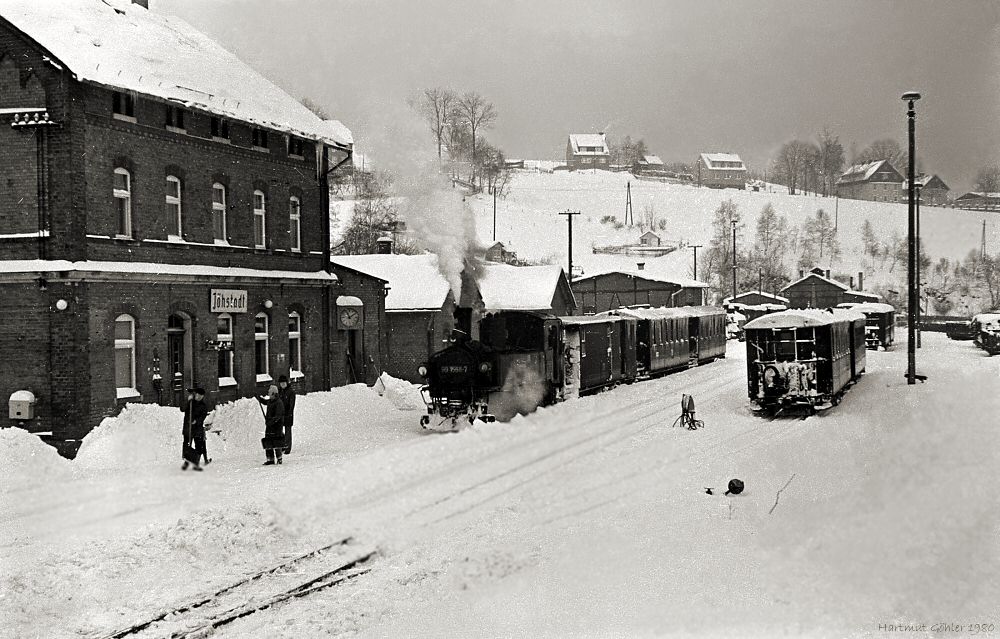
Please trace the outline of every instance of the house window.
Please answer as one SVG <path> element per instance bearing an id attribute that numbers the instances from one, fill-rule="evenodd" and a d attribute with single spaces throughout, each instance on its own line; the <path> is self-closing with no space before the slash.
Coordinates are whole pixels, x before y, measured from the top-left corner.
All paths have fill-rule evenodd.
<path id="1" fill-rule="evenodd" d="M 211 117 L 211 134 L 213 138 L 228 140 L 230 139 L 229 125 L 228 120 L 218 117 Z"/>
<path id="2" fill-rule="evenodd" d="M 593 160 L 593 158 L 589 157 L 585 157 L 581 159 L 581 163 L 584 164 L 591 164 Z"/>
<path id="3" fill-rule="evenodd" d="M 289 317 L 288 333 L 289 339 L 289 355 L 290 371 L 293 375 L 302 371 L 301 358 L 301 316 L 296 312 L 290 312 Z"/>
<path id="4" fill-rule="evenodd" d="M 294 136 L 289 136 L 288 149 L 288 154 L 301 159 L 303 156 L 303 140 Z"/>
<path id="5" fill-rule="evenodd" d="M 135 390 L 135 319 L 129 315 L 124 314 L 118 316 L 115 321 L 114 335 L 115 339 L 115 356 L 114 361 L 116 386 L 119 397 L 137 394 Z"/>
<path id="6" fill-rule="evenodd" d="M 254 128 L 252 132 L 252 145 L 257 148 L 264 149 L 268 149 L 268 132 L 263 129 Z"/>
<path id="7" fill-rule="evenodd" d="M 180 179 L 172 175 L 166 176 L 166 186 L 165 207 L 170 226 L 170 232 L 167 236 L 172 236 L 178 240 L 182 238 L 181 188 L 181 183 Z"/>
<path id="8" fill-rule="evenodd" d="M 131 193 L 130 174 L 125 168 L 117 168 L 114 170 L 113 193 L 115 202 L 116 224 L 116 236 L 120 238 L 132 238 L 131 203 Z"/>
<path id="9" fill-rule="evenodd" d="M 301 203 L 298 197 L 292 196 L 289 202 L 290 228 L 290 250 L 297 252 L 301 251 Z"/>
<path id="10" fill-rule="evenodd" d="M 120 92 L 115 92 L 112 99 L 113 117 L 135 122 L 134 110 L 135 102 L 133 96 L 129 94 Z"/>
<path id="11" fill-rule="evenodd" d="M 218 374 L 220 386 L 227 385 L 233 385 L 237 382 L 234 377 L 233 327 L 232 317 L 228 314 L 223 313 L 218 316 L 217 325 L 217 341 L 220 347 L 218 351 Z"/>
<path id="12" fill-rule="evenodd" d="M 255 349 L 255 372 L 257 377 L 257 381 L 270 381 L 269 371 L 268 320 L 267 314 L 260 313 L 255 316 L 254 323 Z"/>
<path id="13" fill-rule="evenodd" d="M 262 191 L 256 190 L 253 195 L 254 209 L 254 228 L 255 248 L 261 249 L 266 248 L 266 211 L 265 196 Z"/>
<path id="14" fill-rule="evenodd" d="M 179 107 L 168 106 L 166 110 L 166 120 L 165 124 L 167 128 L 176 130 L 181 132 L 185 132 L 185 110 Z"/>
<path id="15" fill-rule="evenodd" d="M 218 182 L 213 185 L 213 192 L 212 199 L 214 239 L 216 244 L 228 244 L 227 227 L 226 194 L 226 187 Z"/>

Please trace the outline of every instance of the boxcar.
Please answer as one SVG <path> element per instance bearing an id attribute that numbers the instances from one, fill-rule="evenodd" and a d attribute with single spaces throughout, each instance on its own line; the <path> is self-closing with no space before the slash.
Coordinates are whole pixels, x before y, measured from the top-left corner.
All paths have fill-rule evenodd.
<path id="1" fill-rule="evenodd" d="M 976 345 L 984 350 L 991 355 L 995 355 L 1000 353 L 1000 313 L 984 313 L 973 316 L 972 323 L 972 330 L 974 334 L 974 341 Z"/>
<path id="2" fill-rule="evenodd" d="M 687 316 L 676 312 L 679 309 L 656 308 L 626 308 L 608 312 L 608 314 L 632 318 L 636 320 L 636 341 L 637 375 L 642 376 L 654 376 L 690 366 L 689 320 Z"/>
<path id="3" fill-rule="evenodd" d="M 804 406 L 812 410 L 837 404 L 844 390 L 864 371 L 864 316 L 846 311 L 796 309 L 769 314 L 747 323 L 745 327 L 747 348 L 748 390 L 750 400 L 760 408 L 773 411 L 792 406 Z"/>
<path id="4" fill-rule="evenodd" d="M 566 356 L 564 396 L 570 397 L 591 392 L 625 381 L 633 381 L 635 377 L 635 340 L 636 322 L 634 318 L 606 315 L 583 317 L 561 317 L 564 333 Z"/>
<path id="5" fill-rule="evenodd" d="M 744 305 L 741 311 L 746 317 L 747 322 L 752 321 L 764 315 L 788 309 L 784 304 L 778 304 L 764 303 L 766 304 L 752 305 Z"/>
<path id="6" fill-rule="evenodd" d="M 852 306 L 852 310 L 863 313 L 866 318 L 866 344 L 869 349 L 877 350 L 880 346 L 887 351 L 894 342 L 895 310 L 891 305 L 882 303 L 863 303 Z"/>
<path id="7" fill-rule="evenodd" d="M 849 337 L 849 346 L 851 353 L 851 374 L 854 379 L 860 376 L 866 369 L 867 335 L 867 316 L 856 307 L 849 309 L 834 309 L 834 315 L 845 318 L 849 323 L 848 331 Z"/>
<path id="8" fill-rule="evenodd" d="M 692 306 L 688 307 L 677 307 L 665 310 L 687 317 L 689 326 L 688 334 L 690 346 L 690 356 L 693 363 L 698 364 L 714 360 L 725 356 L 726 348 L 726 311 L 720 307 L 706 306 Z"/>

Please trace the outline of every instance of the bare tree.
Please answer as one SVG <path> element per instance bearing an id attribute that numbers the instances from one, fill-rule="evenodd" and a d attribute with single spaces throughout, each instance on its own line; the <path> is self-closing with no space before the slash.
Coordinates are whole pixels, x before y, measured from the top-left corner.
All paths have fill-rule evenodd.
<path id="1" fill-rule="evenodd" d="M 446 130 L 449 125 L 449 117 L 452 113 L 457 102 L 457 96 L 451 89 L 437 87 L 423 90 L 409 101 L 410 105 L 418 112 L 428 125 L 436 142 L 439 163 L 442 159 L 442 149 L 446 142 Z"/>
<path id="2" fill-rule="evenodd" d="M 819 138 L 820 160 L 820 167 L 823 183 L 822 192 L 824 196 L 830 195 L 834 190 L 836 181 L 842 172 L 845 164 L 844 150 L 837 136 L 833 136 L 825 127 Z"/>
<path id="3" fill-rule="evenodd" d="M 475 184 L 476 154 L 476 139 L 478 132 L 482 129 L 492 127 L 497 117 L 497 113 L 493 105 L 476 92 L 468 92 L 461 96 L 457 102 L 456 109 L 467 125 L 471 134 L 472 162 L 473 167 L 472 180 Z"/>
<path id="4" fill-rule="evenodd" d="M 857 163 L 865 163 L 874 162 L 880 160 L 888 160 L 892 166 L 903 173 L 908 164 L 908 154 L 895 139 L 886 138 L 875 141 L 858 156 Z"/>
<path id="5" fill-rule="evenodd" d="M 324 120 L 331 119 L 331 117 L 323 107 L 309 97 L 305 97 L 300 100 L 300 103 L 319 117 Z"/>
<path id="6" fill-rule="evenodd" d="M 978 173 L 974 186 L 977 192 L 993 193 L 1000 192 L 1000 165 L 995 163 L 982 168 Z"/>
<path id="7" fill-rule="evenodd" d="M 812 147 L 810 143 L 799 140 L 794 140 L 783 145 L 780 150 L 775 166 L 778 173 L 775 178 L 783 181 L 788 188 L 790 194 L 794 195 L 799 185 L 805 164 L 812 154 Z"/>

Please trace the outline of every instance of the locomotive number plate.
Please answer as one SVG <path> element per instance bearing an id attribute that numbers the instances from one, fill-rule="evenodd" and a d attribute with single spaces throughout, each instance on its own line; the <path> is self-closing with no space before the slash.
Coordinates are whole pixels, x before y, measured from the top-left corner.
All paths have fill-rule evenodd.
<path id="1" fill-rule="evenodd" d="M 446 365 L 441 367 L 441 372 L 447 374 L 462 373 L 466 373 L 468 370 L 468 366 L 450 365 Z"/>

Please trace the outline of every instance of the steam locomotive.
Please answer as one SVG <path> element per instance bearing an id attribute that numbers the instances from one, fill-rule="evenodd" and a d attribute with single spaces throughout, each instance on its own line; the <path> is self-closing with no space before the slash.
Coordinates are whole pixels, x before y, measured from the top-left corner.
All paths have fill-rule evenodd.
<path id="1" fill-rule="evenodd" d="M 747 350 L 748 386 L 749 399 L 758 409 L 773 413 L 795 408 L 805 408 L 809 413 L 838 404 L 845 390 L 860 378 L 866 367 L 866 315 L 851 309 L 795 309 L 769 314 L 747 323 L 745 327 Z"/>
<path id="2" fill-rule="evenodd" d="M 715 307 L 686 307 L 666 309 L 630 308 L 589 316 L 559 317 L 545 313 L 526 311 L 502 311 L 484 317 L 479 324 L 480 340 L 461 339 L 435 354 L 417 370 L 426 381 L 420 390 L 428 411 L 420 420 L 424 428 L 454 430 L 466 422 L 508 420 L 519 414 L 528 414 L 540 406 L 596 392 L 621 383 L 628 383 L 725 357 L 725 311 Z"/>
<path id="3" fill-rule="evenodd" d="M 990 355 L 995 355 L 1000 353 L 1000 313 L 993 312 L 979 314 L 973 317 L 971 324 L 974 342 L 978 347 L 984 350 Z"/>

